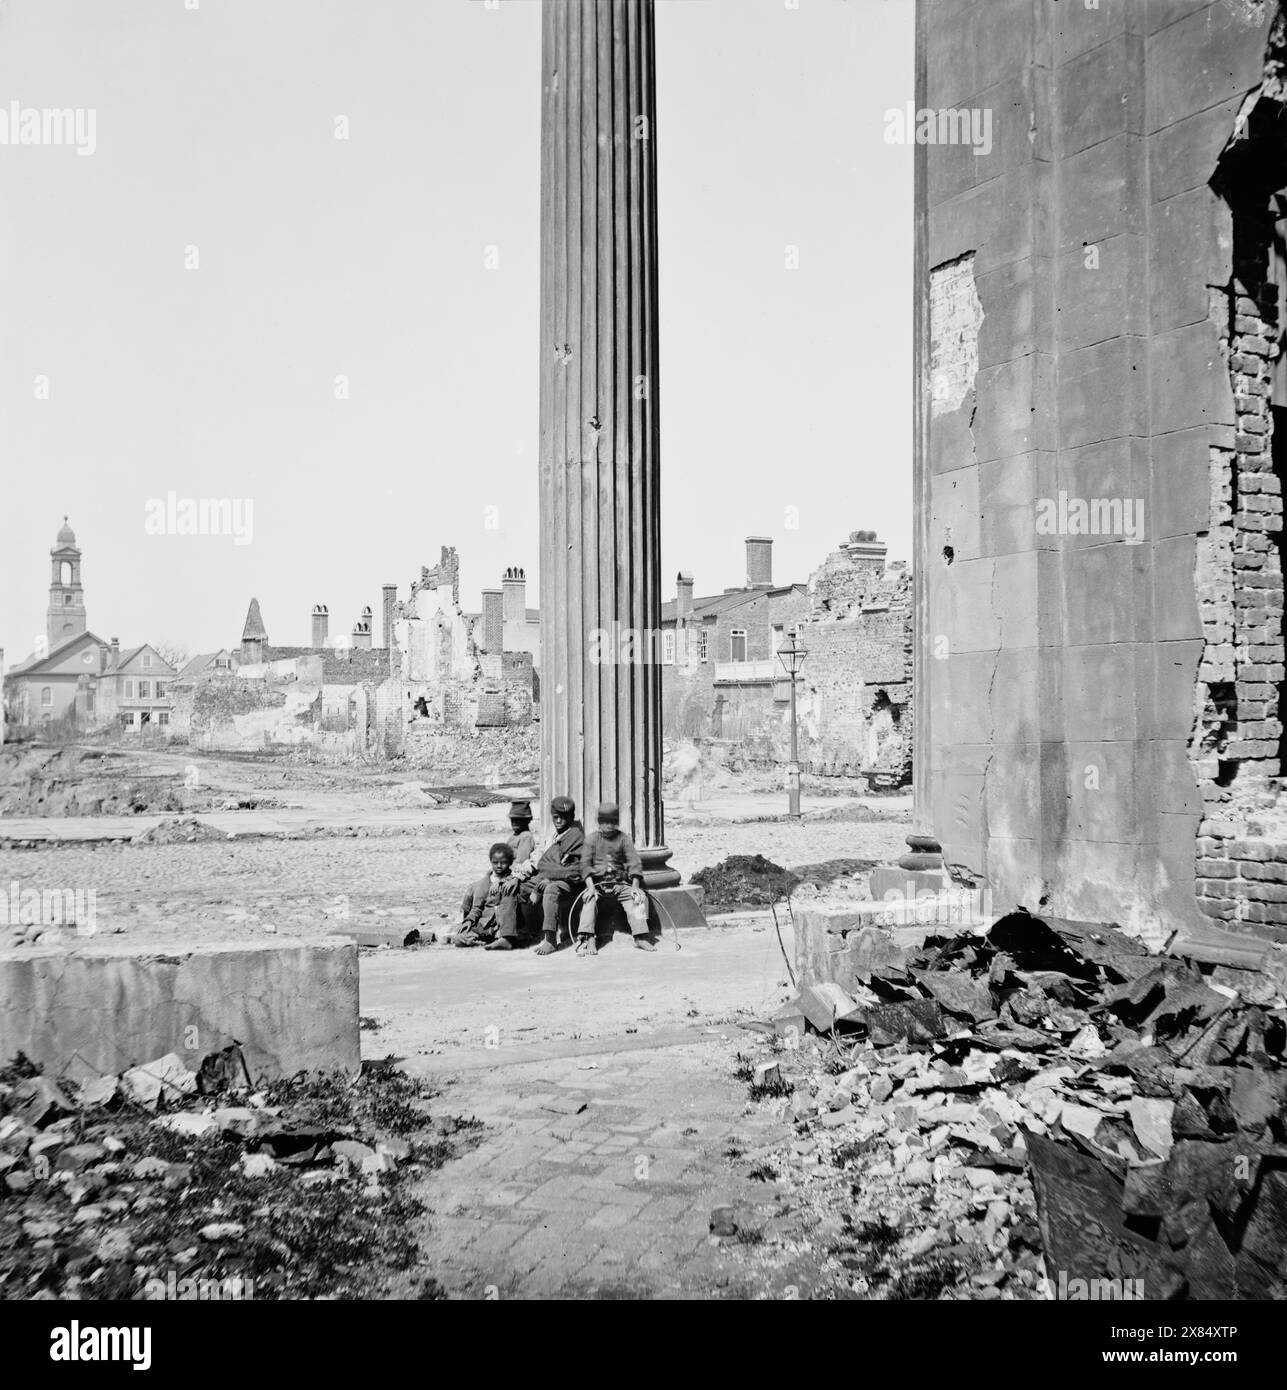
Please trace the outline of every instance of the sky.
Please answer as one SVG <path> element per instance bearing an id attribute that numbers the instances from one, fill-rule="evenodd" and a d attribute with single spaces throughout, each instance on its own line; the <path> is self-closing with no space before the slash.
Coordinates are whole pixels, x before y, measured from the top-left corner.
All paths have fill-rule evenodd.
<path id="1" fill-rule="evenodd" d="M 272 643 L 307 644 L 312 605 L 328 605 L 331 632 L 346 631 L 368 603 L 379 618 L 381 584 L 408 585 L 446 544 L 458 547 L 466 609 L 513 564 L 528 572 L 530 605 L 539 600 L 537 472 L 540 48 L 538 0 L 0 0 L 0 126 L 33 107 L 80 110 L 80 145 L 0 143 L 0 642 L 9 665 L 26 656 L 44 629 L 51 545 L 66 513 L 81 545 L 89 627 L 100 636 L 208 651 L 237 642 L 251 595 L 258 597 Z M 684 568 L 704 594 L 744 582 L 744 537 L 773 536 L 775 581 L 803 581 L 853 529 L 875 528 L 897 558 L 910 558 L 912 147 L 886 144 L 884 114 L 913 96 L 913 0 L 656 0 L 663 600 Z M 170 498 L 220 498 L 241 506 L 238 536 L 167 534 Z"/>

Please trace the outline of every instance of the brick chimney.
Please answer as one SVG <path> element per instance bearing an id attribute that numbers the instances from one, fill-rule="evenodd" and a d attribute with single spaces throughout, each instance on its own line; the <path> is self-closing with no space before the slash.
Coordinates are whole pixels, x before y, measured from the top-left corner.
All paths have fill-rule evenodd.
<path id="1" fill-rule="evenodd" d="M 849 540 L 842 544 L 842 550 L 855 567 L 883 572 L 887 556 L 887 543 L 879 540 L 875 531 L 869 530 L 850 532 Z"/>
<path id="2" fill-rule="evenodd" d="M 480 647 L 488 653 L 500 653 L 503 649 L 503 592 L 499 589 L 484 589 L 482 594 L 481 638 Z"/>
<path id="3" fill-rule="evenodd" d="M 502 580 L 502 593 L 503 597 L 502 612 L 504 622 L 526 622 L 525 577 L 524 569 L 517 567 L 510 567 L 505 570 Z"/>
<path id="4" fill-rule="evenodd" d="M 311 616 L 311 647 L 315 649 L 321 649 L 326 646 L 328 637 L 329 615 L 327 606 L 320 604 L 315 604 Z"/>
<path id="5" fill-rule="evenodd" d="M 114 636 L 110 639 L 110 653 L 108 670 L 113 670 L 118 669 L 120 662 L 120 642 L 118 637 Z"/>
<path id="6" fill-rule="evenodd" d="M 370 650 L 372 643 L 372 611 L 369 606 L 365 606 L 353 628 L 352 637 L 352 645 L 355 650 Z"/>
<path id="7" fill-rule="evenodd" d="M 397 587 L 395 583 L 385 583 L 382 587 L 382 605 L 383 643 L 384 647 L 391 650 L 394 645 L 393 629 Z"/>
<path id="8" fill-rule="evenodd" d="M 772 587 L 772 538 L 759 536 L 746 537 L 746 588 Z"/>
<path id="9" fill-rule="evenodd" d="M 677 574 L 676 587 L 676 617 L 678 622 L 682 623 L 691 616 L 693 603 L 694 579 L 692 575 L 681 571 Z"/>

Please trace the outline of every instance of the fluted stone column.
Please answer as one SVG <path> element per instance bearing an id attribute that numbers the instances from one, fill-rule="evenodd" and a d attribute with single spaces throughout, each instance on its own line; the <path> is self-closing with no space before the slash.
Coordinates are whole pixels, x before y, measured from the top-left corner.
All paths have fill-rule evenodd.
<path id="1" fill-rule="evenodd" d="M 871 873 L 870 887 L 877 898 L 892 890 L 909 894 L 949 886 L 934 823 L 932 771 L 932 703 L 930 686 L 934 675 L 933 639 L 929 610 L 929 568 L 931 561 L 931 474 L 929 454 L 930 382 L 930 312 L 928 166 L 923 147 L 917 147 L 915 165 L 913 389 L 914 430 L 913 467 L 914 530 L 913 535 L 913 824 L 906 840 L 910 850 L 893 866 L 879 866 Z M 926 105 L 929 13 L 925 3 L 917 3 L 915 82 L 916 110 Z"/>
<path id="2" fill-rule="evenodd" d="M 543 0 L 542 77 L 540 484 L 541 566 L 541 785 L 543 802 L 560 793 L 572 795 L 587 822 L 600 799 L 619 802 L 622 824 L 645 853 L 649 888 L 679 883 L 679 875 L 665 867 L 661 788 L 661 668 L 646 635 L 638 663 L 595 659 L 624 653 L 626 631 L 653 634 L 660 628 L 656 163 L 653 0 Z"/>

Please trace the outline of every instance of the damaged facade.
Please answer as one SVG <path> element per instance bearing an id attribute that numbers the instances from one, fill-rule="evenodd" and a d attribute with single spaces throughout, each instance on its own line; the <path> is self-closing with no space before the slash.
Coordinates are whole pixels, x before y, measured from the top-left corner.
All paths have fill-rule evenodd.
<path id="1" fill-rule="evenodd" d="M 747 537 L 747 585 L 695 598 L 693 576 L 680 572 L 675 600 L 663 604 L 663 711 L 666 739 L 698 738 L 713 741 L 731 761 L 767 767 L 786 763 L 789 745 L 789 680 L 777 652 L 793 631 L 808 653 L 796 685 L 802 759 L 809 775 L 869 775 L 896 786 L 909 780 L 911 767 L 911 579 L 904 564 L 886 565 L 887 546 L 871 532 L 855 531 L 830 555 L 807 583 L 773 585 L 771 539 Z"/>
<path id="2" fill-rule="evenodd" d="M 382 645 L 375 645 L 373 608 L 363 607 L 350 630 L 331 636 L 328 605 L 316 603 L 311 611 L 309 646 L 274 646 L 256 598 L 251 600 L 240 641 L 228 661 L 217 654 L 193 658 L 176 686 L 175 731 L 202 748 L 240 749 L 301 745 L 343 755 L 373 752 L 432 762 L 448 755 L 451 737 L 483 729 L 525 727 L 533 722 L 535 677 L 531 652 L 484 651 L 476 640 L 481 634 L 459 603 L 459 564 L 456 549 L 443 546 L 438 566 L 422 568 L 403 601 L 392 583 L 382 586 Z"/>
<path id="3" fill-rule="evenodd" d="M 923 0 L 918 9 L 918 108 L 990 108 L 996 136 L 990 151 L 942 143 L 917 147 L 917 560 L 919 735 L 927 756 L 916 767 L 916 822 L 907 869 L 942 863 L 955 880 L 989 886 L 998 908 L 1019 904 L 1076 919 L 1119 922 L 1151 937 L 1210 932 L 1212 919 L 1238 930 L 1287 936 L 1287 827 L 1277 805 L 1282 763 L 1281 435 L 1284 157 L 1281 136 L 1283 16 L 1278 2 L 1062 5 L 1045 0 Z"/>

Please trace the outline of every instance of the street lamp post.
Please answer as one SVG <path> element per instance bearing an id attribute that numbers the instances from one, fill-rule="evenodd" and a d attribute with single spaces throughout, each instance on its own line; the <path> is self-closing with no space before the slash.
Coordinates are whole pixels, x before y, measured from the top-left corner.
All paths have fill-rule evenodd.
<path id="1" fill-rule="evenodd" d="M 800 771 L 798 753 L 798 739 L 796 689 L 796 678 L 808 653 L 806 649 L 798 644 L 796 631 L 792 629 L 787 642 L 778 650 L 778 657 L 789 675 L 790 683 L 790 760 L 788 766 L 789 815 L 796 818 L 800 817 Z"/>

